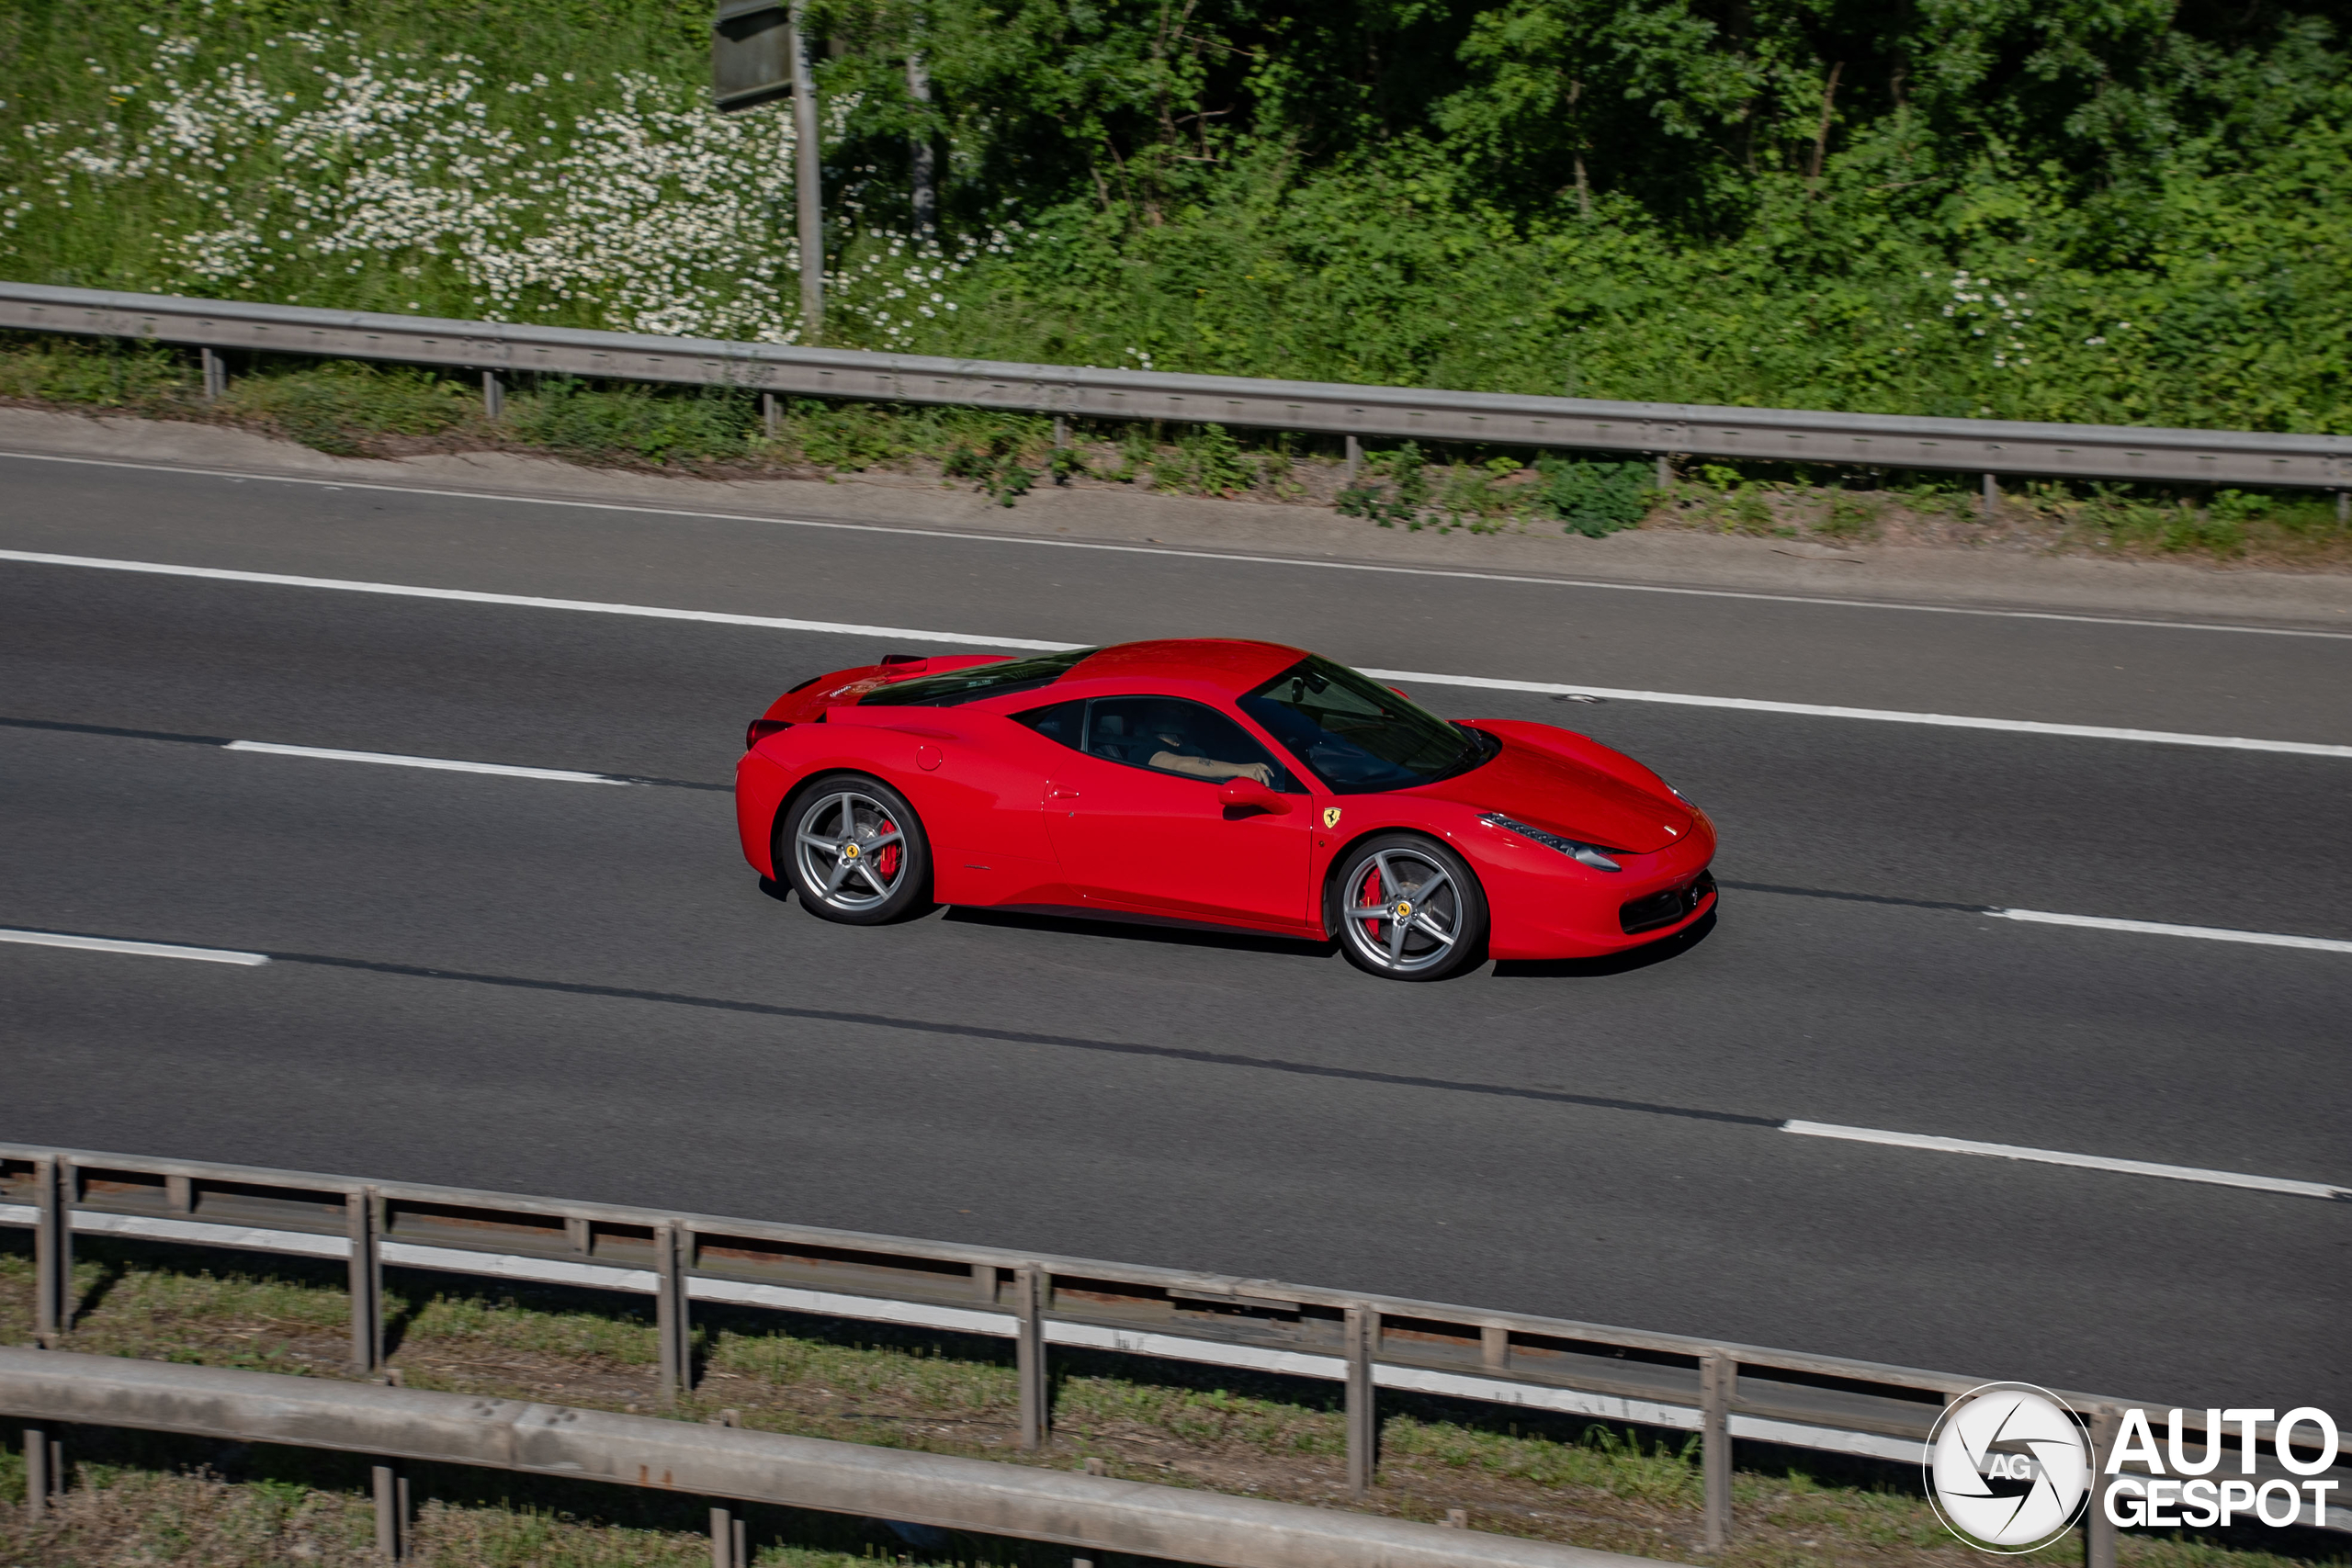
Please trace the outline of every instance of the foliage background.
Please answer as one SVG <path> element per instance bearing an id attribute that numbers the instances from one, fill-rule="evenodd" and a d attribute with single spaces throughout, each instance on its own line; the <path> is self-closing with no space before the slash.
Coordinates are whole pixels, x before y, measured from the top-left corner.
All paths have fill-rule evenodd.
<path id="1" fill-rule="evenodd" d="M 2332 432 L 2352 430 L 2352 82 L 2333 8 L 2261 0 L 820 0 L 832 261 L 844 279 L 831 342 L 1014 358 L 1635 399 Z M 708 56 L 706 9 L 651 0 L 0 0 L 0 269 L 17 277 L 528 320 L 797 335 L 781 109 L 719 122 L 698 107 Z M 173 236 L 233 213 L 346 212 L 369 193 L 388 214 L 439 202 L 458 219 L 368 229 L 340 252 L 272 216 L 225 269 L 204 274 Z M 935 246 L 910 231 L 910 136 L 941 152 L 943 234 Z M 296 156 L 263 118 L 241 127 L 221 104 L 346 118 Z M 410 145 L 406 193 L 372 186 L 390 141 Z M 919 49 L 934 85 L 928 103 L 909 95 L 905 61 Z M 399 95 L 337 86 L 366 64 Z M 726 235 L 695 230 L 724 204 Z M 181 47 L 175 89 L 157 62 Z M 191 101 L 220 121 L 190 131 Z M 304 56 L 298 32 L 334 40 Z"/>

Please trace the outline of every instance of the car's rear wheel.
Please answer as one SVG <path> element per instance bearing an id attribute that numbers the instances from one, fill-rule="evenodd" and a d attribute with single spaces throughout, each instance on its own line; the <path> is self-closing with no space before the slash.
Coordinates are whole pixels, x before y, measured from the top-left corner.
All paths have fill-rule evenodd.
<path id="1" fill-rule="evenodd" d="M 881 924 L 902 916 L 925 900 L 932 873 L 927 839 L 913 807 L 896 790 L 865 774 L 844 773 L 820 777 L 798 792 L 779 823 L 775 860 L 794 886 L 805 908 L 824 919 L 849 924 Z"/>
<path id="2" fill-rule="evenodd" d="M 1417 834 L 1376 836 L 1350 852 L 1329 894 L 1328 925 L 1338 933 L 1343 953 L 1359 968 L 1386 978 L 1421 981 L 1442 979 L 1460 973 L 1483 960 L 1488 917 L 1483 893 L 1466 861 L 1441 842 Z"/>

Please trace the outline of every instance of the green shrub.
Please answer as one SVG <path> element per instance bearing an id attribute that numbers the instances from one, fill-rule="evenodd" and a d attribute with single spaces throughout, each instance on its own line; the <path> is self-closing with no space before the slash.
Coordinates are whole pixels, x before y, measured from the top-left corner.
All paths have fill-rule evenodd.
<path id="1" fill-rule="evenodd" d="M 426 372 L 332 361 L 289 372 L 247 376 L 231 381 L 228 410 L 259 416 L 301 444 L 332 455 L 356 455 L 368 434 L 428 435 L 443 432 L 465 421 L 479 406 L 469 388 Z"/>
<path id="2" fill-rule="evenodd" d="M 1565 532 L 1597 537 L 1638 525 L 1646 515 L 1654 491 L 1651 466 L 1638 461 L 1611 462 L 1546 457 L 1535 465 L 1543 477 L 1542 503 L 1561 523 Z"/>
<path id="3" fill-rule="evenodd" d="M 516 439 L 571 456 L 594 458 L 633 457 L 654 463 L 741 457 L 749 449 L 750 408 L 748 395 L 728 392 L 681 395 L 645 388 L 593 389 L 578 381 L 558 380 L 510 400 L 504 423 Z"/>
<path id="4" fill-rule="evenodd" d="M 948 477 L 976 479 L 977 488 L 1008 509 L 1033 488 L 1037 474 L 1021 464 L 1015 442 L 1008 436 L 1001 436 L 979 447 L 959 444 L 943 461 L 943 473 Z"/>
<path id="5" fill-rule="evenodd" d="M 1228 497 L 1251 489 L 1257 467 L 1245 456 L 1238 442 L 1219 423 L 1208 423 L 1185 432 L 1178 440 L 1174 452 L 1159 454 L 1154 463 L 1154 489 L 1178 493 Z"/>
<path id="6" fill-rule="evenodd" d="M 1408 441 L 1385 452 L 1366 455 L 1365 467 L 1370 474 L 1386 478 L 1390 482 L 1386 487 L 1361 479 L 1341 489 L 1335 508 L 1343 515 L 1366 517 L 1387 528 L 1400 524 L 1416 532 L 1429 524 L 1423 513 L 1430 496 L 1426 460 L 1417 443 Z"/>
<path id="7" fill-rule="evenodd" d="M 14 338 L 0 340 L 0 396 L 100 407 L 139 407 L 170 400 L 192 389 L 196 379 L 187 353 L 157 345 L 108 339 L 86 341 L 44 337 Z"/>

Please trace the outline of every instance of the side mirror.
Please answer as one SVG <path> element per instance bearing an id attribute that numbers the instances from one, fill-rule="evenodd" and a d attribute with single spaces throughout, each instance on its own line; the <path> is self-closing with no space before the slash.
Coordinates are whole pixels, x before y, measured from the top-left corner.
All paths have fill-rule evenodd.
<path id="1" fill-rule="evenodd" d="M 1288 797 L 1273 791 L 1250 777 L 1234 777 L 1225 783 L 1219 793 L 1222 805 L 1228 808 L 1253 809 L 1275 815 L 1286 815 L 1293 809 Z"/>

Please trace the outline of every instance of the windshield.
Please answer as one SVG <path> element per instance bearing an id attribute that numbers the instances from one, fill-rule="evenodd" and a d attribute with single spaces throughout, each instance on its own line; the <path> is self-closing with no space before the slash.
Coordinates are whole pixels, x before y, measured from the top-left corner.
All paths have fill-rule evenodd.
<path id="1" fill-rule="evenodd" d="M 1098 649 L 1081 649 L 977 666 L 932 676 L 919 677 L 876 688 L 861 698 L 860 706 L 885 705 L 945 706 L 975 701 L 1009 692 L 1042 687 L 1057 680 Z"/>
<path id="2" fill-rule="evenodd" d="M 1425 784 L 1479 764 L 1493 753 L 1481 735 L 1438 719 L 1387 687 L 1329 660 L 1311 655 L 1239 701 L 1239 706 L 1309 767 L 1336 794 L 1373 793 Z"/>

